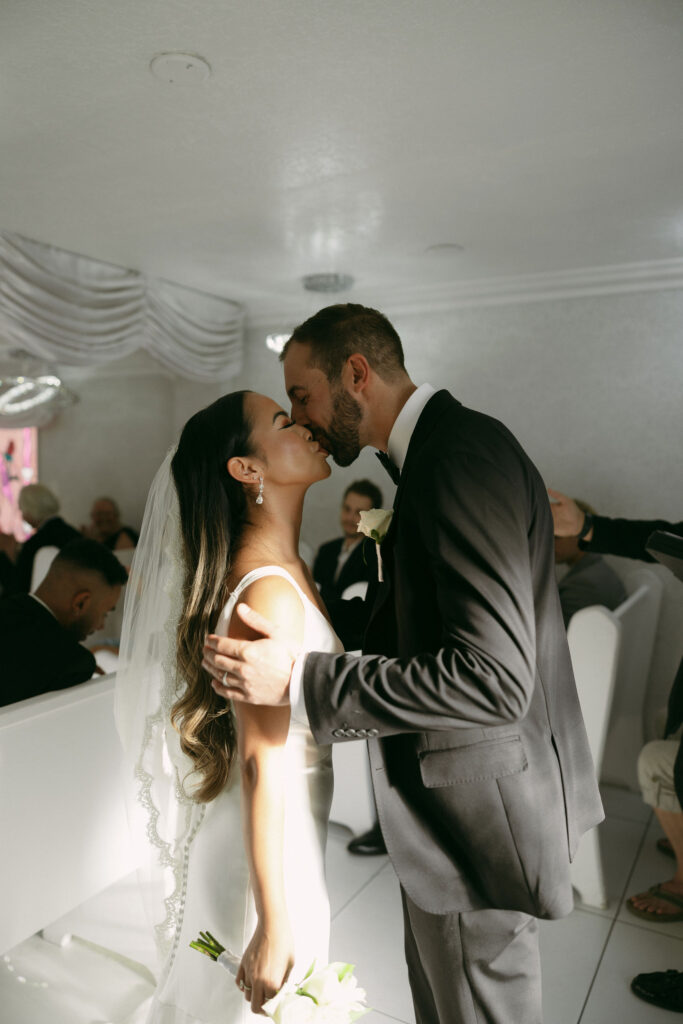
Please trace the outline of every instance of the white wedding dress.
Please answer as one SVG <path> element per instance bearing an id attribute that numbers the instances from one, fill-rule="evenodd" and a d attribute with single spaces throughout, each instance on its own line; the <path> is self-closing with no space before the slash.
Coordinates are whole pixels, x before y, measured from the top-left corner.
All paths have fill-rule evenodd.
<path id="1" fill-rule="evenodd" d="M 147 1024 L 238 1024 L 265 1019 L 252 1014 L 232 975 L 188 945 L 202 930 L 211 932 L 226 947 L 240 956 L 254 933 L 256 917 L 242 830 L 240 771 L 236 763 L 226 789 L 208 806 L 189 848 L 174 939 L 147 1016 Z M 298 981 L 315 958 L 322 965 L 328 960 L 329 907 L 323 866 L 328 818 L 332 795 L 332 762 L 330 746 L 318 746 L 307 726 L 291 720 L 285 751 L 284 879 L 290 922 L 294 937 L 296 962 L 291 977 Z M 242 591 L 257 578 L 273 575 L 285 577 L 301 596 L 305 615 L 303 650 L 341 653 L 343 647 L 326 618 L 285 569 L 266 565 L 247 574 L 235 588 L 219 619 L 215 633 L 227 635 L 231 614 Z"/>

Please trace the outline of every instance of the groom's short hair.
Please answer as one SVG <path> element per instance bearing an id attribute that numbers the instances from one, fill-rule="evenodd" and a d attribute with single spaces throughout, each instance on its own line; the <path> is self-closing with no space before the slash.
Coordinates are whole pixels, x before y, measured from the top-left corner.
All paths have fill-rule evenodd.
<path id="1" fill-rule="evenodd" d="M 364 355 L 373 370 L 385 380 L 392 380 L 405 372 L 404 353 L 399 335 L 386 317 L 375 309 L 358 304 L 348 303 L 325 307 L 296 328 L 284 348 L 279 359 L 284 360 L 291 343 L 307 344 L 310 348 L 313 365 L 322 370 L 329 381 L 338 381 L 347 358 L 356 352 Z"/>

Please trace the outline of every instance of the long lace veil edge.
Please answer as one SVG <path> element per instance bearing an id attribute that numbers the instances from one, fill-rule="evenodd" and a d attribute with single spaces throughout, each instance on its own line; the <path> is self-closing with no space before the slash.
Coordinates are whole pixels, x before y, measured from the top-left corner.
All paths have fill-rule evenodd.
<path id="1" fill-rule="evenodd" d="M 134 557 L 126 591 L 115 700 L 116 725 L 124 748 L 124 782 L 128 815 L 146 911 L 153 925 L 161 959 L 167 959 L 178 939 L 182 917 L 184 878 L 190 846 L 206 807 L 192 801 L 182 785 L 194 766 L 181 750 L 178 735 L 170 723 L 171 708 L 177 699 L 179 682 L 176 670 L 176 633 L 182 609 L 184 572 L 178 500 L 171 472 L 172 449 L 158 470 L 149 491 L 139 541 Z"/>

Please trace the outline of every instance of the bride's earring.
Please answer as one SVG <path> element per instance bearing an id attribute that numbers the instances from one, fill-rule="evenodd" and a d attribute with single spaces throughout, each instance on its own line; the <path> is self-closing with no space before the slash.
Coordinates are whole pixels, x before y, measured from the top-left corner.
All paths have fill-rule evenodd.
<path id="1" fill-rule="evenodd" d="M 261 475 L 259 478 L 259 489 L 258 494 L 255 500 L 255 504 L 263 504 L 263 497 L 264 485 L 263 478 Z"/>

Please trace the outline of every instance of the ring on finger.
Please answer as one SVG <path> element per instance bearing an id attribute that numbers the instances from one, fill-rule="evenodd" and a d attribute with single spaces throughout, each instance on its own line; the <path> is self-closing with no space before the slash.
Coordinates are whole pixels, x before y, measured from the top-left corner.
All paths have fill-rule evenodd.
<path id="1" fill-rule="evenodd" d="M 221 679 L 221 683 L 223 686 L 227 686 L 227 680 L 228 672 L 227 670 L 222 674 Z"/>

